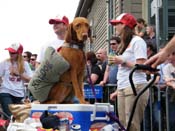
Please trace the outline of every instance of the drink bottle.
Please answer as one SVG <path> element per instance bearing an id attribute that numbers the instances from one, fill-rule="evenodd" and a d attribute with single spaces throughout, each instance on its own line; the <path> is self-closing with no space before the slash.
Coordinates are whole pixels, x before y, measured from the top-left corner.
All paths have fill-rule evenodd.
<path id="1" fill-rule="evenodd" d="M 113 66 L 115 64 L 110 61 L 110 59 L 111 59 L 116 55 L 115 52 L 111 51 L 108 55 L 108 64 L 109 66 Z"/>

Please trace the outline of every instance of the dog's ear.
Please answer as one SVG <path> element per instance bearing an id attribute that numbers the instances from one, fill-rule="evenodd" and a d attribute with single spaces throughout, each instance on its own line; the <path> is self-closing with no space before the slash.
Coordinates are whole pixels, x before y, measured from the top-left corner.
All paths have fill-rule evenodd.
<path id="1" fill-rule="evenodd" d="M 88 33 L 88 37 L 91 37 L 91 29 L 89 27 Z"/>
<path id="2" fill-rule="evenodd" d="M 72 39 L 72 31 L 73 25 L 71 24 L 73 23 L 69 24 L 65 37 L 65 41 L 68 43 L 70 43 Z"/>
<path id="3" fill-rule="evenodd" d="M 90 43 L 93 43 L 92 34 L 91 29 L 89 27 L 88 35 Z"/>

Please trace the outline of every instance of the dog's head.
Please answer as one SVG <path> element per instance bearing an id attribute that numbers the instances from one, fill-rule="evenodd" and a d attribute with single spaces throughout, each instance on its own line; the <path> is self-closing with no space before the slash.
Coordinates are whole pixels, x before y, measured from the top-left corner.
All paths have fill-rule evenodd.
<path id="1" fill-rule="evenodd" d="M 71 42 L 75 43 L 73 42 L 81 43 L 85 41 L 85 39 L 86 41 L 89 36 L 90 38 L 90 28 L 89 23 L 87 19 L 83 17 L 76 17 L 71 24 L 69 24 L 66 36 L 65 37 L 65 41 L 68 43 L 73 43 Z"/>

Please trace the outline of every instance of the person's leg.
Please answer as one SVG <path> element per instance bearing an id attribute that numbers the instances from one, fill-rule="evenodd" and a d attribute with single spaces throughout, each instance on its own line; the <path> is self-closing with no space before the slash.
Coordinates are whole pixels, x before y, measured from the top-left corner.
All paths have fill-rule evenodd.
<path id="1" fill-rule="evenodd" d="M 175 91 L 175 90 L 171 90 L 173 91 L 169 94 L 169 99 L 168 103 L 169 107 L 169 123 L 170 131 L 175 131 L 175 93 L 174 95 Z"/>
<path id="2" fill-rule="evenodd" d="M 133 104 L 135 97 L 132 93 L 132 95 L 130 94 L 131 95 L 127 95 L 125 99 L 125 108 L 126 106 L 125 110 L 126 114 L 125 113 L 126 117 L 126 121 L 128 127 L 128 125 L 129 120 L 131 113 L 131 109 L 132 111 Z M 134 125 L 136 118 L 135 116 L 134 118 L 135 114 L 136 114 L 136 109 L 135 112 L 131 122 L 131 124 L 129 130 L 130 131 L 137 131 L 139 130 L 135 128 L 137 128 L 135 124 Z"/>
<path id="3" fill-rule="evenodd" d="M 142 119 L 143 121 L 143 117 L 145 109 L 145 108 L 148 102 L 149 92 L 148 90 L 142 94 L 139 99 L 136 105 L 135 112 L 133 116 L 133 118 L 131 124 L 130 131 L 140 131 L 140 126 Z M 133 107 L 133 103 L 136 97 L 132 94 L 134 93 L 131 94 L 132 90 L 131 88 L 127 88 L 129 89 L 125 90 L 125 94 L 126 96 L 125 101 L 125 105 L 126 117 L 127 123 L 128 123 L 131 111 Z M 136 89 L 138 93 L 145 85 L 146 84 L 138 84 L 140 85 L 136 85 Z"/>
<path id="4" fill-rule="evenodd" d="M 144 131 L 150 131 L 151 129 L 151 120 L 150 116 L 151 118 L 150 113 L 150 100 L 148 100 L 148 103 L 145 109 L 144 116 L 143 125 Z"/>
<path id="5" fill-rule="evenodd" d="M 13 102 L 10 94 L 6 93 L 0 93 L 0 100 L 3 112 L 10 117 L 11 115 L 11 113 L 9 109 L 9 104 L 12 104 Z M 5 119 L 9 119 L 6 117 L 5 115 Z"/>
<path id="6" fill-rule="evenodd" d="M 117 117 L 118 115 L 118 108 L 117 99 L 116 97 L 116 101 L 114 101 L 110 100 L 110 95 L 108 95 L 109 99 L 108 97 L 109 101 L 109 103 L 112 105 L 114 105 L 114 110 Z M 114 86 L 112 87 L 110 87 L 109 90 L 109 94 L 110 94 L 116 90 L 118 88 Z"/>
<path id="7" fill-rule="evenodd" d="M 126 122 L 125 107 L 125 98 L 123 90 L 118 90 L 117 102 L 118 106 L 117 104 L 118 110 L 119 119 L 123 126 L 126 127 Z"/>
<path id="8" fill-rule="evenodd" d="M 22 101 L 23 97 L 19 97 L 11 96 L 12 98 L 13 104 L 22 104 Z"/>

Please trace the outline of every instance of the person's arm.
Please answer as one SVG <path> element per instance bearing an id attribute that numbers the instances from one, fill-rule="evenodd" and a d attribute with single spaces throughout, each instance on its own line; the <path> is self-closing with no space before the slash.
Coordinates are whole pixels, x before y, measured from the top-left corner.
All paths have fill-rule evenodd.
<path id="1" fill-rule="evenodd" d="M 92 83 L 93 84 L 95 84 L 98 79 L 99 76 L 96 74 L 92 73 L 90 76 Z"/>
<path id="2" fill-rule="evenodd" d="M 138 33 L 135 34 L 141 37 L 145 36 L 144 35 L 144 32 L 140 32 Z"/>
<path id="3" fill-rule="evenodd" d="M 29 63 L 25 62 L 24 63 L 25 72 L 21 74 L 20 75 L 21 79 L 25 81 L 25 82 L 29 82 L 31 79 L 33 74 L 31 69 L 29 65 Z"/>
<path id="4" fill-rule="evenodd" d="M 141 37 L 143 37 L 146 31 L 145 27 L 142 27 L 141 31 L 139 32 L 137 25 L 135 29 L 135 34 Z"/>
<path id="5" fill-rule="evenodd" d="M 101 73 L 101 70 L 99 66 L 97 65 L 95 65 L 91 67 L 91 71 L 90 78 L 92 82 L 92 84 L 98 84 L 97 81 L 98 80 Z M 88 80 L 89 82 L 91 81 L 89 80 Z"/>
<path id="6" fill-rule="evenodd" d="M 121 64 L 122 66 L 131 67 L 131 68 L 134 67 L 135 64 L 142 64 L 147 60 L 143 58 L 139 58 L 141 59 L 136 59 L 136 63 L 131 62 L 124 60 L 123 59 Z"/>
<path id="7" fill-rule="evenodd" d="M 29 82 L 31 78 L 31 77 L 25 74 L 21 74 L 20 76 L 22 80 L 27 81 L 25 82 Z"/>
<path id="8" fill-rule="evenodd" d="M 175 35 L 167 44 L 164 49 L 155 55 L 153 56 L 145 62 L 146 65 L 150 65 L 154 68 L 158 67 L 156 66 L 166 61 L 169 55 L 175 51 Z"/>
<path id="9" fill-rule="evenodd" d="M 116 89 L 114 92 L 110 94 L 110 100 L 115 101 L 118 94 L 118 91 Z"/>
<path id="10" fill-rule="evenodd" d="M 18 76 L 23 80 L 26 82 L 29 82 L 31 78 L 30 76 L 29 76 L 25 73 L 20 74 L 17 70 L 11 69 L 10 72 L 11 75 Z"/>
<path id="11" fill-rule="evenodd" d="M 111 60 L 111 63 L 121 64 L 119 65 L 124 66 L 131 68 L 135 66 L 135 64 L 142 64 L 146 61 L 147 57 L 147 51 L 146 44 L 144 40 L 138 37 L 133 38 L 137 40 L 135 42 L 130 44 L 130 45 L 131 50 L 132 48 L 133 54 L 136 60 L 134 61 L 130 61 L 130 60 L 125 58 L 124 55 L 117 56 L 113 57 L 110 59 L 108 60 Z"/>
<path id="12" fill-rule="evenodd" d="M 175 51 L 175 35 L 167 44 L 164 49 L 167 53 L 168 51 L 170 55 L 172 53 Z"/>
<path id="13" fill-rule="evenodd" d="M 45 51 L 48 46 L 49 45 L 43 45 L 40 49 L 38 53 L 37 54 L 39 55 L 37 55 L 35 68 L 38 68 L 43 60 L 44 59 Z"/>
<path id="14" fill-rule="evenodd" d="M 105 71 L 103 79 L 99 84 L 102 86 L 104 86 L 107 82 L 109 75 L 109 69 L 110 71 L 109 67 L 110 69 L 109 65 L 107 65 Z"/>
<path id="15" fill-rule="evenodd" d="M 122 56 L 116 56 L 118 55 L 108 58 L 109 63 L 121 64 L 122 66 L 126 65 L 129 66 L 133 66 L 133 64 L 123 59 Z"/>
<path id="16" fill-rule="evenodd" d="M 175 88 L 175 80 L 172 78 L 165 78 L 166 85 L 171 87 Z"/>

